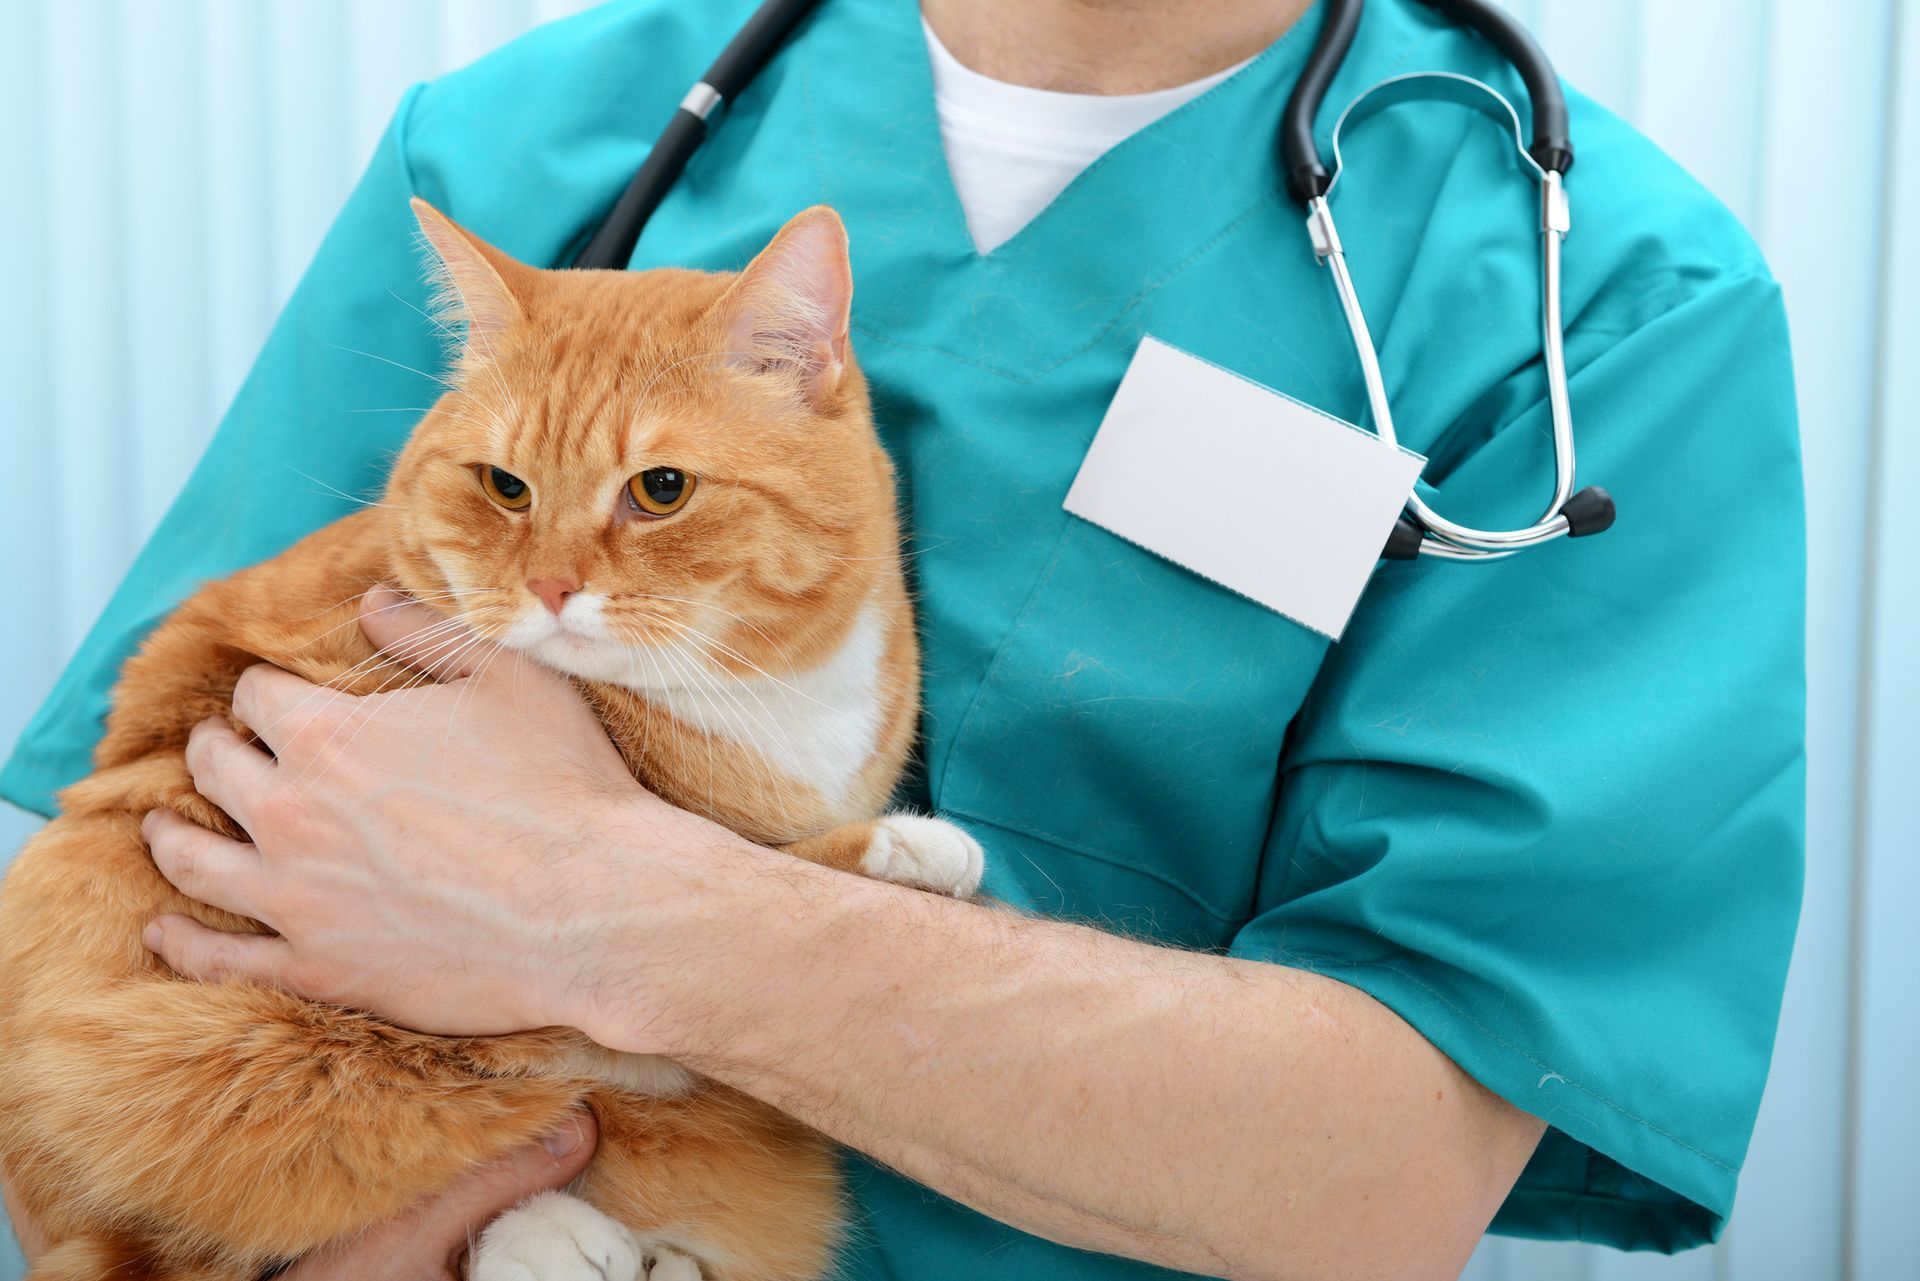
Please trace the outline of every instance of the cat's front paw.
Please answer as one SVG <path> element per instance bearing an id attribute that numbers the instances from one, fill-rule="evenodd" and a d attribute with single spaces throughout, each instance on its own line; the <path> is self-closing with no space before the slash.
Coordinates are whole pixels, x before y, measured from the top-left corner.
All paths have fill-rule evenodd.
<path id="1" fill-rule="evenodd" d="M 546 1192 L 534 1196 L 495 1220 L 482 1232 L 469 1272 L 469 1281 L 640 1281 L 643 1255 L 633 1236 L 625 1227 L 586 1202 L 560 1192 Z"/>
<path id="2" fill-rule="evenodd" d="M 697 1260 L 689 1256 L 667 1248 L 658 1248 L 648 1253 L 643 1281 L 703 1281 L 705 1274 Z"/>
<path id="3" fill-rule="evenodd" d="M 958 897 L 970 896 L 978 889 L 983 873 L 983 851 L 977 842 L 956 824 L 937 818 L 898 813 L 876 820 L 860 869 L 868 876 Z"/>

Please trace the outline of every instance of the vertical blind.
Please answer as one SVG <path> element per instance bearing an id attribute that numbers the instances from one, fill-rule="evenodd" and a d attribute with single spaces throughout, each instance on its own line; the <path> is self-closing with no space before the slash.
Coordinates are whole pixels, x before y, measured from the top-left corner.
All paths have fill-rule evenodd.
<path id="1" fill-rule="evenodd" d="M 1864 1281 L 1920 1276 L 1920 1092 L 1910 1086 L 1920 1047 L 1920 935 L 1909 923 L 1920 902 L 1920 584 L 1899 499 L 1920 492 L 1920 163 L 1920 14 L 1911 0 L 1512 0 L 1574 84 L 1636 123 L 1716 192 L 1756 233 L 1785 288 L 1794 330 L 1810 521 L 1809 836 L 1806 902 L 1771 1082 L 1731 1228 L 1718 1246 L 1671 1259 L 1541 1243 L 1489 1239 L 1467 1272 L 1472 1281 Z M 472 59 L 534 25 L 587 6 L 580 0 L 10 0 L 0 7 L 0 437 L 7 493 L 0 505 L 0 560 L 13 612 L 0 637 L 0 741 L 17 733 L 175 493 L 406 85 Z M 18 848 L 32 822 L 0 813 L 0 851 Z M 0 1281 L 18 1277 L 18 1262 L 0 1259 Z M 1739 538 L 1739 512 L 1727 512 L 1726 537 Z"/>

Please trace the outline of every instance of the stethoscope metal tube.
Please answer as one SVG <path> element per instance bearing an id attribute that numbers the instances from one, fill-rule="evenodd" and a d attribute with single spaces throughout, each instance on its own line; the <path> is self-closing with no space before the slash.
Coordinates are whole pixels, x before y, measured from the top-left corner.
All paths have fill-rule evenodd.
<path id="1" fill-rule="evenodd" d="M 1418 548 L 1419 553 L 1467 560 L 1478 554 L 1509 554 L 1571 533 L 1571 522 L 1563 510 L 1571 497 L 1575 463 L 1570 402 L 1567 394 L 1559 290 L 1561 240 L 1570 228 L 1570 212 L 1557 173 L 1547 171 L 1542 180 L 1543 289 L 1542 329 L 1555 448 L 1556 480 L 1553 497 L 1540 521 L 1520 530 L 1487 532 L 1442 518 L 1417 493 L 1409 498 L 1409 509 L 1432 539 Z M 1330 269 L 1357 353 L 1376 434 L 1389 444 L 1398 444 L 1391 407 L 1377 357 L 1327 195 L 1309 201 L 1309 227 L 1317 256 Z"/>
<path id="2" fill-rule="evenodd" d="M 1573 160 L 1564 98 L 1550 64 L 1519 23 L 1478 0 L 1425 0 L 1429 4 L 1481 32 L 1513 62 L 1534 95 L 1535 137 L 1529 147 L 1515 107 L 1502 95 L 1480 81 L 1451 73 L 1418 73 L 1392 78 L 1362 93 L 1341 115 L 1332 132 L 1333 167 L 1324 165 L 1311 131 L 1318 108 L 1357 30 L 1363 0 L 1328 0 L 1322 33 L 1288 107 L 1280 135 L 1290 192 L 1308 209 L 1307 225 L 1318 261 L 1328 267 L 1353 341 L 1375 430 L 1388 443 L 1398 443 L 1384 379 L 1332 209 L 1332 198 L 1345 167 L 1341 147 L 1345 130 L 1377 112 L 1411 99 L 1444 98 L 1481 110 L 1511 130 L 1522 166 L 1540 186 L 1542 257 L 1542 342 L 1554 443 L 1555 478 L 1551 501 L 1541 519 L 1519 530 L 1491 531 L 1460 524 L 1438 514 L 1417 492 L 1409 496 L 1407 510 L 1384 550 L 1389 559 L 1410 559 L 1420 554 L 1458 560 L 1499 559 L 1558 538 L 1603 532 L 1613 521 L 1612 499 L 1597 486 L 1575 493 L 1575 455 L 1561 301 L 1563 243 L 1572 226 L 1563 173 Z"/>

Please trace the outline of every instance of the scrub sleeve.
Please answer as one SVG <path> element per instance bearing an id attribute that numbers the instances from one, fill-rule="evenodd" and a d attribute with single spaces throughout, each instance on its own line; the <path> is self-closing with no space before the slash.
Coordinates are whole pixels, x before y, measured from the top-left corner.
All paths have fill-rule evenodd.
<path id="1" fill-rule="evenodd" d="M 1582 476 L 1611 485 L 1622 515 L 1612 533 L 1488 565 L 1383 567 L 1342 643 L 1331 650 L 1289 739 L 1256 915 L 1234 938 L 1232 953 L 1312 970 L 1364 989 L 1403 1017 L 1477 1080 L 1552 1127 L 1494 1227 L 1518 1234 L 1675 1251 L 1714 1238 L 1724 1223 L 1764 1083 L 1801 884 L 1803 726 L 1801 494 L 1786 331 L 1778 290 L 1765 276 L 1735 274 L 1686 289 L 1670 309 L 1618 339 L 1587 333 L 1571 399 L 1589 423 L 1636 423 L 1632 430 L 1582 434 Z M 1444 480 L 1453 512 L 1472 501 L 1478 472 L 1505 472 L 1501 454 L 1547 449 L 1546 406 L 1536 403 L 1511 417 Z M 1514 381 L 1539 388 L 1537 368 Z"/>

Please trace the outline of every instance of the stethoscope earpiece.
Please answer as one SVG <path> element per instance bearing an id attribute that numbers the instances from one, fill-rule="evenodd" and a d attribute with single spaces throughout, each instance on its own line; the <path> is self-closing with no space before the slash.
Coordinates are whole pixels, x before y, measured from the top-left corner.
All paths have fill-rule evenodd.
<path id="1" fill-rule="evenodd" d="M 1425 539 L 1425 530 L 1411 514 L 1402 512 L 1390 533 L 1381 558 L 1386 560 L 1407 561 L 1417 560 L 1420 556 L 1422 543 Z"/>
<path id="2" fill-rule="evenodd" d="M 1599 534 L 1611 528 L 1615 521 L 1616 511 L 1613 499 L 1607 490 L 1599 486 L 1588 486 L 1575 493 L 1560 510 L 1568 523 L 1567 537 L 1577 538 Z"/>
<path id="3" fill-rule="evenodd" d="M 1599 486 L 1587 486 L 1571 496 L 1558 513 L 1566 520 L 1566 538 L 1579 538 L 1603 533 L 1614 525 L 1616 513 L 1614 502 L 1608 490 Z M 1383 560 L 1410 561 L 1420 558 L 1428 536 L 1426 527 L 1409 511 L 1401 514 L 1390 533 L 1381 555 Z"/>

